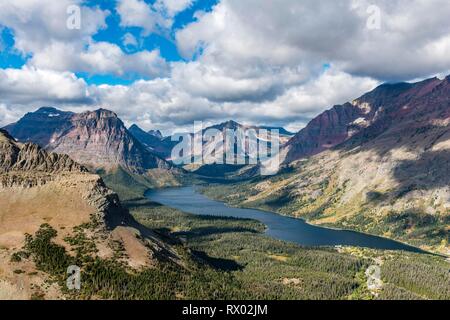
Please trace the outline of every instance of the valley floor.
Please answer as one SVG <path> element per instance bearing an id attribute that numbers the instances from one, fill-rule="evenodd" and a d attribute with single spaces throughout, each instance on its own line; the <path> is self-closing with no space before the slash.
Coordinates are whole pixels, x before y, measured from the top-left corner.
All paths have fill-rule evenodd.
<path id="1" fill-rule="evenodd" d="M 153 265 L 136 267 L 127 264 L 132 252 L 125 250 L 127 244 L 124 238 L 113 241 L 113 257 L 102 258 L 98 256 L 98 240 L 88 238 L 91 227 L 89 223 L 74 228 L 71 236 L 60 241 L 56 231 L 49 225 L 44 225 L 35 233 L 26 237 L 25 245 L 22 250 L 14 251 L 0 249 L 1 259 L 6 261 L 17 276 L 30 277 L 40 275 L 44 282 L 33 288 L 33 299 L 61 298 L 68 299 L 183 300 L 259 299 L 268 300 L 358 300 L 381 299 L 450 299 L 450 263 L 443 258 L 431 255 L 352 248 L 307 248 L 273 239 L 264 235 L 265 226 L 253 220 L 192 215 L 157 204 L 143 196 L 144 187 L 128 184 L 129 188 L 117 188 L 112 179 L 106 179 L 112 189 L 118 190 L 122 203 L 141 226 L 147 227 L 154 239 L 148 246 L 160 243 L 153 258 Z M 65 284 L 67 266 L 74 264 L 81 266 L 83 283 L 80 291 L 68 291 Z M 374 267 L 380 270 L 380 277 L 374 285 L 370 280 L 374 277 L 370 272 Z M 0 297 L 7 293 L 8 288 L 0 284 Z M 33 262 L 37 270 L 31 273 L 26 267 Z M 144 243 L 142 236 L 136 234 L 134 240 Z M 58 291 L 56 297 L 48 294 L 49 289 Z"/>
<path id="2" fill-rule="evenodd" d="M 233 299 L 239 298 L 252 299 L 450 299 L 449 274 L 450 264 L 440 257 L 400 252 L 383 251 L 354 248 L 321 248 L 304 248 L 297 245 L 275 240 L 263 235 L 264 226 L 255 221 L 225 218 L 195 216 L 153 203 L 146 199 L 132 200 L 125 203 L 139 222 L 173 239 L 178 239 L 204 264 L 213 272 L 223 274 L 229 282 L 222 287 L 214 288 L 214 295 L 208 299 L 224 298 Z M 382 286 L 377 290 L 368 288 L 366 270 L 374 264 L 381 269 Z"/>

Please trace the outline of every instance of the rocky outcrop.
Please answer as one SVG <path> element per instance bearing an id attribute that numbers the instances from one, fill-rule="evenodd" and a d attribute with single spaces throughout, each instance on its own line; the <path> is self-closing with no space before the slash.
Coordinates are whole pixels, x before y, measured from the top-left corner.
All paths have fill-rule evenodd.
<path id="1" fill-rule="evenodd" d="M 85 168 L 74 161 L 69 156 L 52 153 L 49 153 L 37 145 L 30 143 L 21 144 L 15 141 L 9 133 L 1 129 L 0 130 L 0 172 L 10 172 L 19 171 L 23 173 L 26 172 L 44 172 L 49 174 L 67 172 L 87 172 Z"/>
<path id="2" fill-rule="evenodd" d="M 69 156 L 53 153 L 49 153 L 37 145 L 30 143 L 21 144 L 17 142 L 5 131 L 0 129 L 0 188 L 24 188 L 26 189 L 43 186 L 49 182 L 53 182 L 61 188 L 68 188 L 79 189 L 83 196 L 90 206 L 96 209 L 99 221 L 108 221 L 115 224 L 120 224 L 126 215 L 125 211 L 121 206 L 118 196 L 106 187 L 102 180 L 99 176 L 88 173 L 88 170 L 74 161 Z"/>

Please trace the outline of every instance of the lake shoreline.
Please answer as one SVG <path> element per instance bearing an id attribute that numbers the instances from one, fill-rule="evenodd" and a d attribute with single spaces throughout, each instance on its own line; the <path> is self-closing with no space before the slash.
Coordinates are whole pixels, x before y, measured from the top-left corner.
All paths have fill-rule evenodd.
<path id="1" fill-rule="evenodd" d="M 209 198 L 223 203 L 227 206 L 231 208 L 244 209 L 252 209 L 275 214 L 288 218 L 297 219 L 304 221 L 307 225 L 325 228 L 330 230 L 352 232 L 362 234 L 369 236 L 376 237 L 383 239 L 387 239 L 398 243 L 407 246 L 418 249 L 420 252 L 418 253 L 433 255 L 450 259 L 450 256 L 446 255 L 436 252 L 428 251 L 425 249 L 406 242 L 400 240 L 379 235 L 370 233 L 363 231 L 353 229 L 349 229 L 336 227 L 331 224 L 319 224 L 301 217 L 297 217 L 279 212 L 267 210 L 263 208 L 248 206 L 240 205 L 238 204 L 234 205 L 220 199 L 211 198 L 200 190 L 197 191 Z M 205 187 L 202 185 L 194 185 L 194 187 Z"/>
<path id="2" fill-rule="evenodd" d="M 178 209 L 191 214 L 217 216 L 248 219 L 256 220 L 266 226 L 265 234 L 279 240 L 293 242 L 303 246 L 332 247 L 363 247 L 384 250 L 400 250 L 418 253 L 436 255 L 420 248 L 401 242 L 397 240 L 353 230 L 349 230 L 311 224 L 304 219 L 280 214 L 276 212 L 254 208 L 244 208 L 232 206 L 225 202 L 207 197 L 199 190 L 198 185 L 192 185 L 192 186 L 172 188 L 166 188 L 154 190 L 148 190 L 144 195 L 152 201 L 158 202 L 164 205 Z M 277 216 L 275 219 L 279 230 L 280 226 L 280 221 L 290 224 L 297 224 L 298 230 L 307 231 L 311 234 L 318 233 L 319 237 L 325 235 L 331 243 L 327 244 L 319 242 L 319 244 L 310 244 L 317 240 L 307 239 L 307 244 L 300 242 L 306 240 L 294 232 L 298 232 L 289 228 L 281 226 L 282 229 L 287 229 L 280 232 L 276 227 L 274 231 L 270 225 L 260 219 L 243 216 L 236 216 L 244 213 L 234 211 L 234 215 L 227 215 L 226 213 L 214 214 L 203 214 L 196 212 L 190 212 L 182 209 L 193 199 L 185 199 L 186 203 L 182 203 L 182 207 L 172 206 L 167 203 L 162 203 L 152 196 L 167 193 L 172 193 L 177 190 L 182 193 L 191 188 L 192 190 L 188 197 L 196 197 L 199 202 L 198 196 L 205 197 L 200 201 L 205 201 L 210 205 L 218 205 L 222 211 L 226 208 L 230 210 L 242 210 L 247 214 L 254 214 L 262 213 L 266 215 L 265 220 L 270 222 L 270 217 Z M 338 243 L 338 234 L 342 236 L 342 243 Z M 288 235 L 281 233 L 286 231 Z M 172 194 L 172 197 L 176 196 L 176 194 Z M 333 235 L 331 237 L 327 233 Z M 322 242 L 327 241 L 322 239 Z M 380 248 L 377 248 L 377 243 Z"/>

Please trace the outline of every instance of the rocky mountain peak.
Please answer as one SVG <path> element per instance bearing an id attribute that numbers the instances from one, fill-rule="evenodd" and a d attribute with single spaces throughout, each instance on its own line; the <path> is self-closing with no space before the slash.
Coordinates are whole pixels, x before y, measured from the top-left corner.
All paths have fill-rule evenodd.
<path id="1" fill-rule="evenodd" d="M 5 128 L 14 136 L 24 142 L 33 142 L 38 144 L 46 150 L 68 155 L 78 162 L 94 169 L 113 169 L 120 166 L 137 173 L 145 173 L 148 169 L 168 167 L 167 163 L 151 152 L 136 139 L 132 136 L 118 116 L 112 110 L 100 109 L 93 111 L 87 111 L 79 114 L 60 111 L 53 108 L 45 107 L 28 114 L 16 123 Z"/>
<path id="2" fill-rule="evenodd" d="M 20 144 L 22 143 L 17 143 L 9 133 L 0 129 L 0 171 L 4 172 L 15 171 L 34 171 L 50 173 L 69 172 L 84 172 L 88 170 L 72 160 L 66 155 L 62 155 L 53 153 L 49 153 L 37 145 L 30 143 Z"/>
<path id="3" fill-rule="evenodd" d="M 417 123 L 410 125 L 418 125 L 418 119 L 426 116 L 431 117 L 434 111 L 438 116 L 438 111 L 445 107 L 450 96 L 448 81 L 432 78 L 416 83 L 389 83 L 381 85 L 350 103 L 334 107 L 326 111 L 315 118 L 289 141 L 286 147 L 286 163 L 313 155 L 334 147 L 350 140 L 358 144 L 376 137 L 384 132 L 394 124 L 404 123 L 408 121 Z"/>
<path id="4" fill-rule="evenodd" d="M 114 112 L 110 110 L 101 108 L 94 111 L 87 111 L 81 114 L 83 116 L 94 118 L 99 118 L 97 119 L 106 118 L 118 118 L 118 115 Z"/>
<path id="5" fill-rule="evenodd" d="M 148 133 L 149 134 L 159 139 L 163 139 L 163 136 L 160 130 L 152 130 L 148 131 Z"/>
<path id="6" fill-rule="evenodd" d="M 66 112 L 64 111 L 59 110 L 54 107 L 51 107 L 45 106 L 40 108 L 34 113 L 46 114 L 55 113 L 55 114 L 60 113 Z"/>

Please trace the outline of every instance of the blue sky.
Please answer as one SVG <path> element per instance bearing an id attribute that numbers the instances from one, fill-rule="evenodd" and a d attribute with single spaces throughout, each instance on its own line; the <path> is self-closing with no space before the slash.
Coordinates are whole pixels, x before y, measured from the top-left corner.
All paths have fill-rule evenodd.
<path id="1" fill-rule="evenodd" d="M 15 121 L 26 113 L 48 105 L 75 112 L 103 108 L 114 110 L 127 124 L 136 123 L 145 129 L 171 130 L 188 126 L 198 120 L 215 123 L 231 119 L 244 123 L 283 126 L 292 131 L 300 129 L 311 119 L 332 106 L 351 101 L 385 81 L 413 81 L 437 75 L 441 77 L 450 73 L 450 25 L 448 21 L 450 2 L 446 0 L 411 0 L 406 7 L 404 0 L 340 0 L 150 0 L 1 0 L 0 5 L 0 126 Z M 75 5 L 80 11 L 80 29 L 67 28 L 68 10 Z M 379 29 L 369 27 L 374 20 L 378 20 Z"/>
<path id="2" fill-rule="evenodd" d="M 175 15 L 173 24 L 169 30 L 165 30 L 160 33 L 154 33 L 147 35 L 142 35 L 142 29 L 138 27 L 124 27 L 120 26 L 120 17 L 116 10 L 117 1 L 101 0 L 89 0 L 84 2 L 84 5 L 91 7 L 98 7 L 111 13 L 106 19 L 107 27 L 100 30 L 92 37 L 94 41 L 103 42 L 107 42 L 117 44 L 125 53 L 130 54 L 142 51 L 158 49 L 162 58 L 169 62 L 176 61 L 185 61 L 178 51 L 174 37 L 176 31 L 195 21 L 195 13 L 199 11 L 210 12 L 213 6 L 217 4 L 218 0 L 196 0 L 188 7 Z M 0 68 L 20 68 L 27 63 L 28 59 L 33 55 L 26 55 L 22 54 L 14 49 L 14 31 L 2 25 L 1 33 Z M 90 74 L 86 72 L 78 72 L 74 71 L 78 77 L 85 79 L 88 84 L 115 84 L 128 85 L 139 79 L 148 79 L 139 75 L 127 75 L 123 77 L 118 77 L 111 74 Z M 123 37 L 128 33 L 132 34 L 139 42 L 138 46 L 131 48 L 127 48 L 123 42 Z M 152 5 L 155 1 L 144 0 L 145 3 Z"/>

